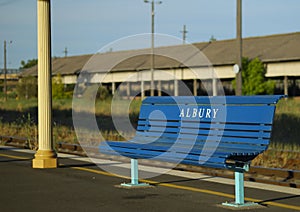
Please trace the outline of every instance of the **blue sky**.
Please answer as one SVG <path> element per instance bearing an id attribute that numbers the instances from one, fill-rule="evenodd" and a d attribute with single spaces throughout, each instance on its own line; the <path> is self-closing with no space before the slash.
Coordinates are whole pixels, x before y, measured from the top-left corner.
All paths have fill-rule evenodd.
<path id="1" fill-rule="evenodd" d="M 52 0 L 52 56 L 63 57 L 65 47 L 68 47 L 68 55 L 93 54 L 106 45 L 118 39 L 136 34 L 149 33 L 151 29 L 150 5 L 140 0 Z M 182 38 L 181 30 L 184 24 L 188 27 L 187 42 L 197 42 L 208 41 L 212 35 L 218 40 L 235 38 L 236 34 L 235 26 L 236 8 L 236 0 L 162 0 L 164 3 L 155 6 L 155 32 Z M 8 68 L 19 68 L 21 60 L 37 58 L 37 23 L 36 18 L 37 0 L 0 0 L 0 68 L 3 68 L 3 40 L 12 41 L 7 47 L 7 54 Z M 300 0 L 243 0 L 243 37 L 257 36 L 295 32 L 300 32 Z"/>

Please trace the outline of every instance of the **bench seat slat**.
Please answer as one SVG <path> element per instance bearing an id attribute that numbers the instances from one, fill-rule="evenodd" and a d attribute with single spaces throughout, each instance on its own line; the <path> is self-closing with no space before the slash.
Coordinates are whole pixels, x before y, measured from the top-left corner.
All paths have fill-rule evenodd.
<path id="1" fill-rule="evenodd" d="M 236 130 L 257 131 L 255 130 L 271 131 L 272 127 L 271 125 L 263 125 L 259 123 L 255 125 L 243 124 L 245 125 L 241 124 L 225 123 L 227 124 L 213 123 L 215 122 L 209 123 L 201 122 L 200 124 L 193 122 L 189 121 L 189 122 L 169 121 L 160 121 L 146 120 L 148 121 L 143 120 L 139 120 L 137 130 L 139 130 L 139 127 L 151 126 L 160 127 L 177 127 L 188 128 L 195 129 L 193 128 L 208 129 L 212 128 L 215 129 L 219 129 Z"/>
<path id="2" fill-rule="evenodd" d="M 165 157 L 168 159 L 173 156 L 176 155 L 178 160 L 179 159 L 190 158 L 192 157 L 197 159 L 197 161 L 199 157 L 208 158 L 206 157 L 213 158 L 210 160 L 218 160 L 223 161 L 227 159 L 228 158 L 233 158 L 239 156 L 245 157 L 246 156 L 252 156 L 252 159 L 253 158 L 258 155 L 258 152 L 249 152 L 248 154 L 244 153 L 233 153 L 229 154 L 228 152 L 216 152 L 213 154 L 209 154 L 209 152 L 199 155 L 198 151 L 197 153 L 192 151 L 188 154 L 185 152 L 177 151 L 179 152 L 172 152 L 162 151 L 164 150 L 159 151 L 143 149 L 134 149 L 122 147 L 117 146 L 119 147 L 114 147 L 111 149 L 101 149 L 101 152 L 106 152 L 120 154 L 124 156 L 131 154 L 132 156 L 137 155 L 135 158 L 139 156 L 143 156 L 144 158 L 158 160 L 159 157 Z M 215 159 L 215 158 L 219 158 L 220 159 Z"/>
<path id="3" fill-rule="evenodd" d="M 169 142 L 174 143 L 175 141 L 179 142 L 183 142 L 187 144 L 188 145 L 190 145 L 190 143 L 200 142 L 204 142 L 208 140 L 211 141 L 215 141 L 224 143 L 228 143 L 232 144 L 233 143 L 247 144 L 256 145 L 268 145 L 269 141 L 269 140 L 264 138 L 262 139 L 251 139 L 247 138 L 231 137 L 221 137 L 223 138 L 218 137 L 218 138 L 210 136 L 196 136 L 198 137 L 192 136 L 186 136 L 182 137 L 176 136 L 178 137 L 168 134 L 162 134 L 159 138 L 155 136 L 150 136 L 143 134 L 137 134 L 132 140 L 133 142 L 140 143 L 147 143 L 160 140 L 164 142 Z"/>
<path id="4" fill-rule="evenodd" d="M 106 149 L 102 147 L 101 150 L 102 152 L 106 151 L 110 153 L 114 153 L 112 152 L 118 153 L 124 156 L 128 156 L 129 155 L 133 156 L 137 159 L 140 157 L 148 159 L 159 160 L 169 161 L 171 160 L 175 162 L 177 159 L 177 162 L 182 159 L 198 161 L 199 163 L 199 155 L 195 153 L 193 155 L 192 153 L 188 154 L 185 152 L 179 152 L 181 151 L 175 152 L 169 152 L 168 149 L 164 149 L 162 148 L 158 150 L 152 149 L 148 149 L 145 147 L 140 149 L 131 147 L 126 145 L 125 146 L 121 145 L 113 146 L 115 145 L 110 144 L 112 149 L 113 150 Z M 209 156 L 209 161 L 212 162 L 219 163 L 224 162 L 225 158 L 226 155 L 222 154 L 217 154 L 220 156 L 214 155 L 210 157 Z"/>
<path id="5" fill-rule="evenodd" d="M 148 132 L 148 131 L 153 132 L 164 133 L 162 132 L 171 133 L 175 133 L 199 135 L 209 135 L 235 137 L 241 137 L 266 138 L 270 138 L 271 134 L 270 132 L 258 131 L 240 131 L 232 130 L 212 129 L 206 130 L 200 129 L 180 128 L 173 128 L 153 127 L 141 127 L 141 125 L 138 129 L 139 131 L 143 131 Z"/>
<path id="6" fill-rule="evenodd" d="M 162 145 L 158 144 L 154 145 L 140 144 L 136 144 L 128 142 L 108 142 L 109 147 L 102 146 L 101 148 L 107 149 L 111 148 L 119 151 L 124 148 L 124 152 L 131 150 L 133 152 L 157 152 L 157 154 L 162 154 L 160 153 L 171 151 L 171 152 L 184 153 L 192 155 L 198 155 L 207 156 L 207 154 L 220 157 L 227 157 L 231 155 L 256 155 L 260 152 L 258 150 L 250 149 L 247 151 L 240 149 L 242 148 L 232 149 L 228 148 L 230 147 L 218 146 L 215 150 L 214 148 L 212 149 L 208 148 L 204 150 L 203 151 L 203 147 L 195 146 L 182 146 L 178 145 L 174 146 L 166 145 Z M 213 150 L 213 154 L 211 153 Z"/>
<path id="7" fill-rule="evenodd" d="M 194 154 L 200 154 L 201 151 L 198 150 L 200 149 L 194 148 L 183 146 L 176 146 L 158 145 L 160 144 L 155 145 L 135 144 L 130 143 L 128 142 L 124 142 L 120 143 L 120 142 L 115 143 L 113 142 L 109 142 L 108 145 L 112 148 L 118 148 L 131 149 L 135 150 L 136 149 L 156 152 L 154 151 L 160 152 L 164 152 L 168 151 L 185 153 Z M 229 152 L 228 154 L 229 151 L 224 151 L 217 150 L 215 153 L 215 155 L 226 156 L 228 156 Z M 209 152 L 204 152 L 203 155 L 207 154 Z"/>
<path id="8" fill-rule="evenodd" d="M 247 143 L 227 142 L 216 141 L 196 140 L 179 140 L 181 139 L 176 140 L 161 138 L 159 138 L 154 141 L 148 140 L 148 142 L 145 142 L 145 140 L 138 140 L 140 139 L 131 140 L 131 143 L 141 144 L 156 145 L 160 145 L 169 146 L 174 145 L 179 146 L 184 146 L 188 147 L 193 146 L 199 146 L 200 149 L 203 145 L 208 145 L 212 146 L 216 145 L 224 147 L 228 146 L 233 149 L 238 148 L 245 148 L 247 147 L 251 149 L 265 149 L 267 145 L 267 144 L 262 145 L 262 142 L 252 143 Z"/>
<path id="9" fill-rule="evenodd" d="M 233 151 L 238 152 L 253 151 L 260 152 L 258 153 L 265 151 L 267 147 L 266 145 L 260 145 L 238 144 L 222 143 L 221 142 L 218 144 L 211 144 L 203 142 L 199 142 L 193 145 L 193 143 L 187 144 L 176 143 L 174 146 L 189 149 L 193 147 L 195 149 L 202 149 L 205 145 L 206 150 L 210 149 L 221 148 L 225 150 L 225 148 L 227 152 Z M 166 146 L 170 147 L 170 146 L 174 144 L 170 143 L 171 144 L 166 143 L 163 143 L 158 141 L 153 144 L 149 144 L 153 146 L 157 145 Z"/>
<path id="10" fill-rule="evenodd" d="M 205 141 L 207 140 L 214 141 L 218 141 L 234 143 L 248 143 L 253 144 L 257 143 L 261 144 L 268 144 L 268 139 L 260 138 L 262 139 L 253 138 L 233 137 L 228 137 L 224 136 L 220 137 L 214 136 L 207 136 L 197 135 L 197 136 L 189 134 L 178 134 L 168 133 L 148 132 L 144 132 L 140 134 L 139 132 L 136 133 L 139 135 L 156 138 L 161 137 L 165 137 L 170 139 L 174 138 L 173 139 L 192 140 L 192 141 L 199 140 Z"/>
<path id="11" fill-rule="evenodd" d="M 220 151 L 221 148 L 224 152 L 228 153 L 235 152 L 239 153 L 240 151 L 241 153 L 246 152 L 246 153 L 255 151 L 256 152 L 261 152 L 265 150 L 266 148 L 266 146 L 254 145 L 250 145 L 236 144 L 235 143 L 234 148 L 232 144 L 218 143 L 220 144 L 209 144 L 205 143 L 192 145 L 183 145 L 176 143 L 174 146 L 177 148 L 185 148 L 186 150 L 190 150 L 191 148 L 198 151 L 198 153 L 201 153 L 197 150 L 201 149 L 202 151 L 204 147 L 206 151 L 210 150 L 220 149 L 216 151 Z M 170 145 L 166 145 L 165 143 L 155 142 L 155 143 L 156 144 L 152 145 L 154 149 L 156 145 L 165 146 L 169 146 L 170 148 Z"/>

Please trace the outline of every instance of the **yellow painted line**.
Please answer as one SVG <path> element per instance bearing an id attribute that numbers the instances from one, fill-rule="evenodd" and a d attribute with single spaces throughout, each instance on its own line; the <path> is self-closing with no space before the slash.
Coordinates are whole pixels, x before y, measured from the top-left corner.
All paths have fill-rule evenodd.
<path id="1" fill-rule="evenodd" d="M 185 190 L 192 191 L 196 192 L 209 194 L 219 196 L 231 198 L 233 198 L 234 200 L 235 196 L 233 195 L 224 193 L 210 190 L 197 188 L 186 186 L 179 185 L 168 183 L 161 183 L 153 181 L 147 180 L 141 180 L 139 181 L 151 184 L 156 184 L 161 186 L 173 188 Z"/>
<path id="2" fill-rule="evenodd" d="M 0 156 L 3 157 L 8 157 L 6 158 L 18 159 L 25 160 L 32 159 L 27 157 L 17 156 L 12 155 L 2 154 L 0 152 Z"/>
<path id="3" fill-rule="evenodd" d="M 277 207 L 289 209 L 296 210 L 300 211 L 300 206 L 297 206 L 285 204 L 274 202 L 263 202 L 264 203 L 263 204 L 275 206 Z M 262 202 L 263 201 L 259 201 L 258 199 L 258 202 Z"/>
<path id="4" fill-rule="evenodd" d="M 71 169 L 82 170 L 80 171 L 85 171 L 97 174 L 99 174 L 112 177 L 116 177 L 121 178 L 129 179 L 131 178 L 121 175 L 113 174 L 106 172 L 98 170 L 90 169 L 91 168 L 75 167 L 71 167 Z"/>
<path id="5" fill-rule="evenodd" d="M 140 180 L 140 182 L 152 184 L 166 187 L 184 190 L 202 193 L 218 196 L 235 199 L 235 195 L 225 193 L 221 192 L 204 189 L 197 188 L 186 186 L 179 185 L 168 183 L 162 183 L 150 180 Z M 289 209 L 296 210 L 300 211 L 300 206 L 291 205 L 280 203 L 269 201 L 265 202 L 262 200 L 251 198 L 244 197 L 246 201 L 262 203 L 265 204 L 277 207 Z M 90 172 L 92 173 L 115 177 L 130 179 L 130 178 L 125 176 L 113 174 L 106 172 L 103 171 L 80 167 L 72 167 L 72 169 L 73 169 Z"/>

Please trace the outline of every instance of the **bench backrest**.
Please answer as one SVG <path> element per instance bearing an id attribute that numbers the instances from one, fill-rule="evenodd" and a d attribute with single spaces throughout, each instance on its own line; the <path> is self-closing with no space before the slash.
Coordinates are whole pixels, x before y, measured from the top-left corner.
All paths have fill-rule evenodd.
<path id="1" fill-rule="evenodd" d="M 273 120 L 275 109 L 275 105 L 282 96 L 276 95 L 271 96 L 241 96 L 197 97 L 192 96 L 178 97 L 149 97 L 144 100 L 141 107 L 137 129 L 137 140 L 144 140 L 145 143 L 150 144 L 153 142 L 173 142 L 179 145 L 189 145 L 186 151 L 193 151 L 198 148 L 209 157 L 219 148 L 219 155 L 226 151 L 232 153 L 231 158 L 226 158 L 231 160 L 249 161 L 265 150 L 268 146 L 270 140 Z M 143 137 L 143 139 L 138 139 L 139 137 Z"/>

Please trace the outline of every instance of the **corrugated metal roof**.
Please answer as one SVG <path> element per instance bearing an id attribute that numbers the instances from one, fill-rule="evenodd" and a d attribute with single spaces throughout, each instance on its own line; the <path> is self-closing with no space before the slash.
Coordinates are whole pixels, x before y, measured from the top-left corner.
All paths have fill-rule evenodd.
<path id="1" fill-rule="evenodd" d="M 209 42 L 194 43 L 192 49 L 190 45 L 181 45 L 155 48 L 155 69 L 161 69 L 180 68 L 188 64 L 190 66 L 197 66 L 206 65 L 210 61 L 212 65 L 228 65 L 236 63 L 237 59 L 237 43 L 234 38 L 229 40 L 225 40 Z M 54 58 L 52 61 L 52 71 L 53 75 L 59 74 L 64 75 L 71 75 L 76 74 L 83 69 L 94 72 L 101 72 L 109 70 L 114 71 L 134 71 L 150 69 L 151 61 L 151 49 L 141 49 L 139 50 L 134 50 L 100 53 L 93 55 L 84 55 L 61 58 Z M 258 57 L 264 62 L 300 60 L 300 32 L 283 34 L 266 36 L 243 38 L 243 56 L 250 58 Z M 37 75 L 37 65 L 22 72 L 20 76 L 33 75 Z M 199 49 L 209 60 L 199 60 Z M 94 57 L 91 62 L 87 63 L 92 56 Z"/>

